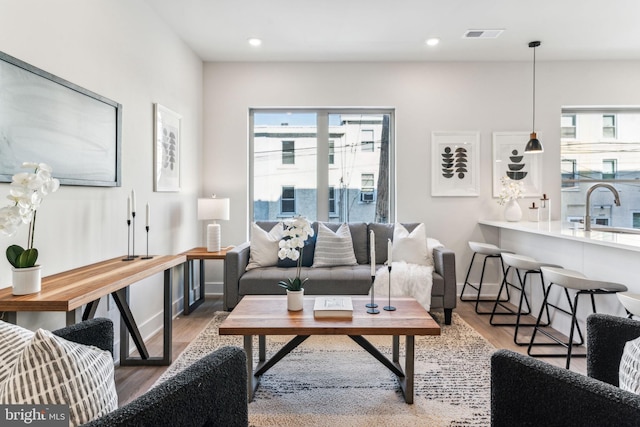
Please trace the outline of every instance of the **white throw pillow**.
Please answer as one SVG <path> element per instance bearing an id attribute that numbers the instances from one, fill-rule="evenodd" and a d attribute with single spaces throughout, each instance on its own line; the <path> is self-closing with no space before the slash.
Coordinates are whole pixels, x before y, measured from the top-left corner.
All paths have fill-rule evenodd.
<path id="1" fill-rule="evenodd" d="M 318 223 L 318 231 L 312 267 L 322 267 L 348 265 L 357 265 L 357 261 L 354 252 L 352 239 L 349 227 L 346 223 L 342 224 L 335 233 L 322 223 Z"/>
<path id="2" fill-rule="evenodd" d="M 284 236 L 284 231 L 283 224 L 280 222 L 274 226 L 268 233 L 255 223 L 251 224 L 250 251 L 250 259 L 246 269 L 247 271 L 259 267 L 265 267 L 276 266 L 278 261 L 279 242 Z"/>
<path id="3" fill-rule="evenodd" d="M 624 390 L 639 394 L 640 394 L 640 337 L 626 343 L 623 352 L 619 369 L 619 387 Z"/>
<path id="4" fill-rule="evenodd" d="M 118 402 L 114 379 L 113 361 L 110 353 L 97 348 L 71 342 L 40 328 L 17 359 L 5 382 L 0 385 L 0 404 L 68 404 L 69 408 L 71 426 L 81 425 L 117 409 Z"/>
<path id="5" fill-rule="evenodd" d="M 34 334 L 34 332 L 16 325 L 2 321 L 0 321 L 0 383 L 4 382 L 17 359 L 31 340 Z"/>
<path id="6" fill-rule="evenodd" d="M 433 265 L 428 253 L 426 231 L 424 224 L 419 224 L 410 234 L 402 224 L 396 223 L 394 229 L 392 247 L 392 260 L 395 262 L 402 261 L 413 264 L 422 265 Z"/>

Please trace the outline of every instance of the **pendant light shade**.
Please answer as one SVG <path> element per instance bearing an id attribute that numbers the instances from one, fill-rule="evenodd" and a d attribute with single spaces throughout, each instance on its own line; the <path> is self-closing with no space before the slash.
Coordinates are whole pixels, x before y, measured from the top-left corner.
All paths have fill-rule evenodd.
<path id="1" fill-rule="evenodd" d="M 532 131 L 530 135 L 530 139 L 526 145 L 525 152 L 530 153 L 541 153 L 544 151 L 542 145 L 538 139 L 535 130 L 535 102 L 536 98 L 535 87 L 536 59 L 535 54 L 535 49 L 541 45 L 540 41 L 533 41 L 528 44 L 529 48 L 533 48 L 533 116 Z"/>

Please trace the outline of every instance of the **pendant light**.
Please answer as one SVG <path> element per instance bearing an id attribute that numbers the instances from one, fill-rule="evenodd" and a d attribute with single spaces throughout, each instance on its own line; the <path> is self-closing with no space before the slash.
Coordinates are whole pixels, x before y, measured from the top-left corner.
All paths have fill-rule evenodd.
<path id="1" fill-rule="evenodd" d="M 532 132 L 530 135 L 530 139 L 527 144 L 524 151 L 527 153 L 541 153 L 544 151 L 542 145 L 538 139 L 535 130 L 535 101 L 536 97 L 535 90 L 535 83 L 536 61 L 535 53 L 536 47 L 539 47 L 541 43 L 540 41 L 533 41 L 528 44 L 529 48 L 533 48 L 533 117 Z"/>

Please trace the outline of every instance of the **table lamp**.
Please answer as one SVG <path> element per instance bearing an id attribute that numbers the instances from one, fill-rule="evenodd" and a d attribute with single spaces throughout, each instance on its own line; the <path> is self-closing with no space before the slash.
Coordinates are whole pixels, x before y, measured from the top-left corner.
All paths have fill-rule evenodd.
<path id="1" fill-rule="evenodd" d="M 230 202 L 229 198 L 218 198 L 214 195 L 210 198 L 198 198 L 198 220 L 213 220 L 213 223 L 208 225 L 206 234 L 207 248 L 207 252 L 218 252 L 221 248 L 221 236 L 220 225 L 214 221 L 219 220 L 229 220 Z"/>

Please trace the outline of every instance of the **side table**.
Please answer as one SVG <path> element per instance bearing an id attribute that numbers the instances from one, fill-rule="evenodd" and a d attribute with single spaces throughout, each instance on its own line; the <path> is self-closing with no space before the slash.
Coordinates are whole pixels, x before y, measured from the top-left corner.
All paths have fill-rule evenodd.
<path id="1" fill-rule="evenodd" d="M 196 247 L 181 254 L 186 256 L 186 264 L 184 270 L 184 305 L 183 314 L 188 315 L 204 301 L 205 297 L 205 279 L 204 260 L 225 260 L 227 251 L 234 247 L 230 246 L 222 249 L 216 252 L 207 252 L 207 247 Z M 199 280 L 199 296 L 191 302 L 189 290 L 192 284 L 194 273 L 194 263 L 195 259 L 200 261 L 199 267 L 200 271 Z"/>

